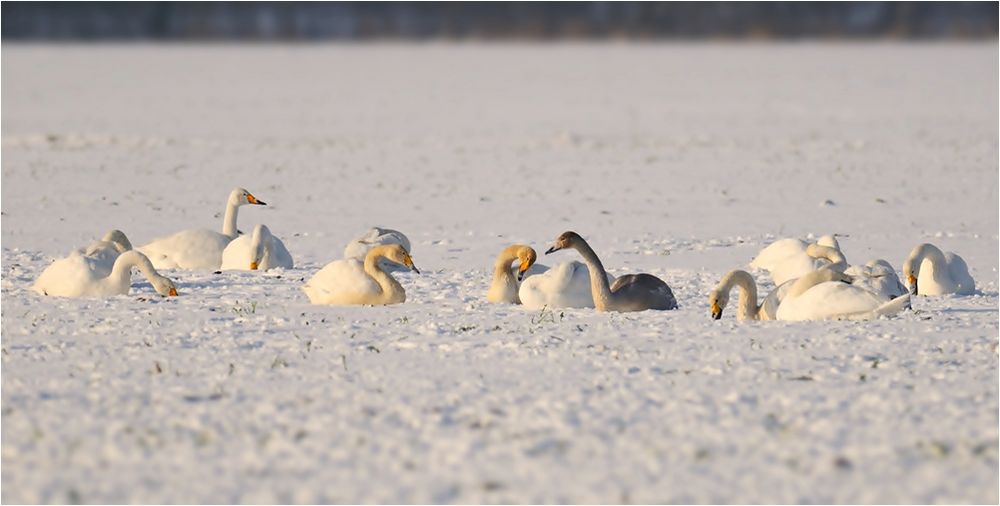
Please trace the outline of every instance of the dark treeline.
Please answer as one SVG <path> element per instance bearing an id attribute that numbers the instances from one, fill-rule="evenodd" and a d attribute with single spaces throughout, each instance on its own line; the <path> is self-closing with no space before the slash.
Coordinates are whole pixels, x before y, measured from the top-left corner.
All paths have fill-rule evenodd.
<path id="1" fill-rule="evenodd" d="M 992 38 L 998 35 L 998 2 L 733 2 L 705 3 L 683 2 L 468 2 L 132 2 L 6 2 L 2 4 L 2 39 L 7 40 L 268 40 L 470 39 L 493 40 L 520 39 L 601 39 L 804 38 Z"/>

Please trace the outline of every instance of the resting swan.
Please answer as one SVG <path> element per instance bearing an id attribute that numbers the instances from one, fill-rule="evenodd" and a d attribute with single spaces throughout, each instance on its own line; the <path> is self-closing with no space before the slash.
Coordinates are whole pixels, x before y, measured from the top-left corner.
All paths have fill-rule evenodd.
<path id="1" fill-rule="evenodd" d="M 303 286 L 303 290 L 313 304 L 353 305 L 385 305 L 405 302 L 405 290 L 395 279 L 377 264 L 380 257 L 404 265 L 419 274 L 409 254 L 400 244 L 374 246 L 367 254 L 363 262 L 357 259 L 344 259 L 331 262 L 321 269 Z"/>
<path id="2" fill-rule="evenodd" d="M 105 297 L 128 294 L 130 287 L 132 267 L 138 267 L 159 294 L 167 296 L 177 296 L 175 284 L 169 279 L 157 273 L 148 258 L 140 252 L 132 250 L 120 254 L 115 261 L 109 274 L 102 274 L 94 264 L 95 260 L 75 252 L 67 257 L 56 261 L 43 271 L 31 289 L 43 295 L 71 297 Z"/>
<path id="3" fill-rule="evenodd" d="M 917 246 L 913 249 L 903 266 L 903 271 L 906 282 L 914 295 L 934 295 L 951 294 L 968 295 L 975 293 L 975 282 L 969 273 L 967 264 L 961 257 L 951 252 L 943 252 L 932 244 L 925 243 Z"/>
<path id="4" fill-rule="evenodd" d="M 373 227 L 360 236 L 350 241 L 345 248 L 344 253 L 344 259 L 355 258 L 359 260 L 363 260 L 370 249 L 375 246 L 387 244 L 400 244 L 408 253 L 412 253 L 411 244 L 406 235 L 398 231 L 381 227 Z M 382 260 L 378 263 L 382 269 L 389 272 L 402 271 L 406 271 L 398 264 Z"/>
<path id="5" fill-rule="evenodd" d="M 831 259 L 811 256 L 807 251 L 811 243 L 795 238 L 786 238 L 774 242 L 760 251 L 750 264 L 750 268 L 766 270 L 770 273 L 775 285 L 780 285 L 791 279 L 795 279 L 826 265 L 840 261 L 843 257 Z M 815 244 L 821 246 L 825 246 L 839 252 L 841 247 L 835 237 L 830 234 L 819 238 Z"/>
<path id="6" fill-rule="evenodd" d="M 237 226 L 238 207 L 248 204 L 267 205 L 243 188 L 236 188 L 231 193 L 228 199 L 221 233 L 203 229 L 193 229 L 181 231 L 169 236 L 155 240 L 138 249 L 146 255 L 157 269 L 168 269 L 172 268 L 216 270 L 221 267 L 223 250 L 238 235 Z"/>
<path id="7" fill-rule="evenodd" d="M 909 305 L 909 294 L 887 301 L 872 292 L 850 284 L 850 277 L 840 272 L 828 269 L 821 269 L 809 273 L 794 281 L 778 307 L 776 314 L 778 320 L 802 321 L 809 320 L 868 320 L 897 313 Z"/>
<path id="8" fill-rule="evenodd" d="M 882 259 L 874 259 L 863 265 L 856 265 L 848 267 L 843 272 L 852 278 L 851 284 L 868 290 L 880 296 L 885 300 L 891 300 L 907 293 L 907 289 L 900 281 L 893 267 L 886 261 Z"/>
<path id="9" fill-rule="evenodd" d="M 115 261 L 121 253 L 131 250 L 132 246 L 130 242 L 122 231 L 116 229 L 108 232 L 99 240 L 92 243 L 87 247 L 78 251 L 83 255 L 93 260 L 92 264 L 97 272 L 101 273 L 106 277 L 111 271 Z"/>
<path id="10" fill-rule="evenodd" d="M 266 270 L 274 268 L 294 268 L 293 259 L 281 240 L 273 236 L 267 226 L 259 224 L 254 229 L 251 235 L 242 235 L 233 240 L 228 244 L 223 252 L 221 270 Z"/>
<path id="11" fill-rule="evenodd" d="M 758 306 L 757 301 L 757 285 L 752 275 L 742 270 L 733 270 L 723 277 L 719 284 L 709 295 L 709 301 L 712 317 L 717 320 L 721 318 L 723 311 L 728 304 L 731 290 L 736 286 L 740 289 L 736 316 L 738 320 L 775 320 L 778 307 L 794 282 L 794 280 L 788 281 L 778 286 L 769 293 Z"/>
<path id="12" fill-rule="evenodd" d="M 628 312 L 651 309 L 662 310 L 676 309 L 677 305 L 673 293 L 667 284 L 655 276 L 646 273 L 625 275 L 616 279 L 613 285 L 609 283 L 606 271 L 597 255 L 585 240 L 575 232 L 567 231 L 560 235 L 545 254 L 550 254 L 561 249 L 570 248 L 577 250 L 583 258 L 589 272 L 592 298 L 596 309 L 603 312 L 608 311 Z"/>
<path id="13" fill-rule="evenodd" d="M 533 276 L 544 272 L 549 268 L 535 263 L 538 255 L 533 248 L 520 244 L 515 244 L 504 249 L 495 259 L 493 280 L 487 293 L 487 301 L 494 303 L 508 303 L 517 304 L 521 303 L 518 293 L 519 287 L 517 282 L 524 281 L 525 276 Z M 519 261 L 516 276 L 514 272 L 513 262 Z"/>

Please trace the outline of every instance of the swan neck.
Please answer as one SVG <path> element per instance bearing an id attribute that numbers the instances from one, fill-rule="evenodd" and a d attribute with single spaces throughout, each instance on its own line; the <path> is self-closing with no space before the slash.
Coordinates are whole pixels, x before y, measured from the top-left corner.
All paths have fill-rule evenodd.
<path id="1" fill-rule="evenodd" d="M 737 316 L 739 320 L 756 319 L 760 308 L 757 303 L 758 296 L 756 283 L 750 274 L 744 271 L 737 270 L 730 273 L 724 283 L 723 290 L 727 292 L 731 291 L 733 287 L 739 288 L 739 295 L 737 311 Z"/>
<path id="2" fill-rule="evenodd" d="M 931 244 L 923 244 L 915 249 L 911 257 L 912 258 L 911 267 L 914 275 L 919 279 L 921 273 L 921 269 L 924 259 L 930 263 L 931 275 L 932 279 L 939 282 L 944 281 L 940 278 L 947 272 L 947 261 L 942 251 L 937 247 Z M 922 273 L 926 275 L 929 273 Z"/>
<path id="3" fill-rule="evenodd" d="M 384 303 L 405 300 L 405 292 L 402 286 L 389 274 L 384 271 L 378 263 L 378 259 L 384 257 L 383 251 L 381 247 L 376 247 L 369 251 L 364 260 L 364 270 L 370 277 L 374 279 L 379 286 L 381 293 L 374 303 Z"/>
<path id="4" fill-rule="evenodd" d="M 515 276 L 513 272 L 513 263 L 517 258 L 517 251 L 515 247 L 508 247 L 499 254 L 495 261 L 493 279 L 495 283 L 499 282 L 505 284 L 516 284 L 515 280 Z"/>
<path id="5" fill-rule="evenodd" d="M 106 281 L 118 287 L 129 285 L 131 280 L 131 268 L 136 267 L 147 277 L 145 278 L 152 280 L 154 276 L 158 276 L 157 272 L 147 257 L 141 253 L 135 250 L 130 250 L 120 255 L 116 260 Z"/>
<path id="6" fill-rule="evenodd" d="M 231 239 L 235 239 L 237 236 L 237 218 L 239 205 L 231 198 L 227 203 L 223 223 L 222 233 Z"/>
<path id="7" fill-rule="evenodd" d="M 612 296 L 606 272 L 601 261 L 587 242 L 581 239 L 573 244 L 573 248 L 579 252 L 588 268 L 590 277 L 592 296 L 594 300 L 595 308 L 600 311 L 607 311 L 611 309 L 612 301 Z"/>

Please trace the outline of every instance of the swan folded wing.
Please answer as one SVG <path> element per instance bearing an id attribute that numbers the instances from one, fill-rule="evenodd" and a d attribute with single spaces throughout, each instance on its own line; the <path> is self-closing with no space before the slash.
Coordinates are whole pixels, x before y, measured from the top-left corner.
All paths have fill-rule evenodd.
<path id="1" fill-rule="evenodd" d="M 200 270 L 215 270 L 220 268 L 224 251 L 231 239 L 223 234 L 203 229 L 181 231 L 166 237 L 155 240 L 139 248 L 150 260 L 157 270 L 173 268 Z"/>
<path id="2" fill-rule="evenodd" d="M 106 277 L 95 264 L 93 260 L 75 251 L 70 256 L 57 260 L 44 270 L 31 288 L 42 295 L 70 297 L 95 296 L 102 296 L 106 294 L 96 289 L 101 287 L 94 281 Z"/>
<path id="3" fill-rule="evenodd" d="M 533 309 L 539 309 L 546 306 L 552 308 L 595 308 L 591 292 L 589 272 L 585 264 L 578 262 L 572 261 L 556 265 L 543 272 L 524 279 L 519 290 L 519 297 L 526 308 Z"/>
<path id="4" fill-rule="evenodd" d="M 955 293 L 961 295 L 968 295 L 975 292 L 975 283 L 969 272 L 967 264 L 961 256 L 951 252 L 947 252 L 944 254 L 948 271 L 955 284 Z"/>
<path id="5" fill-rule="evenodd" d="M 839 281 L 829 281 L 818 284 L 807 290 L 799 296 L 786 298 L 780 305 L 777 312 L 778 320 L 819 320 L 843 318 L 852 315 L 861 315 L 872 312 L 884 304 L 885 300 L 870 291 Z"/>
<path id="6" fill-rule="evenodd" d="M 766 295 L 762 303 L 758 312 L 758 320 L 777 320 L 777 311 L 785 297 L 796 280 L 792 279 L 785 282 L 779 285 Z"/>
<path id="7" fill-rule="evenodd" d="M 241 235 L 228 243 L 222 254 L 221 270 L 247 270 L 252 260 L 251 236 L 245 235 Z"/>
<path id="8" fill-rule="evenodd" d="M 268 260 L 264 265 L 263 269 L 282 268 L 289 269 L 294 268 L 294 260 L 282 241 L 276 237 L 272 237 L 272 247 L 268 254 Z"/>
<path id="9" fill-rule="evenodd" d="M 672 291 L 666 283 L 657 277 L 646 273 L 622 275 L 612 283 L 610 289 L 615 296 L 626 301 L 635 301 L 633 309 L 638 310 L 654 309 L 665 310 L 677 308 L 677 303 Z"/>
<path id="10" fill-rule="evenodd" d="M 332 262 L 316 273 L 303 287 L 312 302 L 316 304 L 356 304 L 358 300 L 374 294 L 378 294 L 382 291 L 377 282 L 364 272 L 363 262 L 356 259 L 345 259 Z"/>

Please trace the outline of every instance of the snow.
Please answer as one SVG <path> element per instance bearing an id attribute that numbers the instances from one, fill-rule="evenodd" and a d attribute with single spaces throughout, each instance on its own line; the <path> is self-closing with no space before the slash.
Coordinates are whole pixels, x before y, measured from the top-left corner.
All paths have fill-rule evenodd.
<path id="1" fill-rule="evenodd" d="M 993 42 L 969 44 L 360 45 L 214 46 L 180 45 L 5 45 L 2 63 L 2 502 L 449 502 L 998 503 L 998 52 Z M 721 321 L 712 321 L 706 297 L 718 280 L 776 238 L 837 234 L 849 262 L 886 258 L 898 270 L 913 245 L 927 241 L 964 256 L 981 293 L 973 296 L 920 297 L 899 317 L 871 322 L 737 322 L 732 304 Z M 234 186 L 246 187 L 269 206 L 241 208 L 240 229 L 265 222 L 293 253 L 296 269 L 261 272 L 164 272 L 178 283 L 180 297 L 161 298 L 136 274 L 131 295 L 102 300 L 45 298 L 28 289 L 50 261 L 119 227 L 135 245 L 189 227 L 220 228 L 226 196 Z M 586 237 L 613 275 L 649 271 L 671 284 L 679 311 L 603 315 L 588 309 L 536 311 L 484 302 L 494 256 L 512 242 L 531 244 L 541 253 L 565 229 Z M 417 273 L 399 273 L 408 301 L 392 308 L 311 306 L 299 287 L 353 238 L 375 224 L 401 230 L 411 238 Z M 579 258 L 568 250 L 538 259 L 547 265 Z"/>

